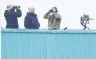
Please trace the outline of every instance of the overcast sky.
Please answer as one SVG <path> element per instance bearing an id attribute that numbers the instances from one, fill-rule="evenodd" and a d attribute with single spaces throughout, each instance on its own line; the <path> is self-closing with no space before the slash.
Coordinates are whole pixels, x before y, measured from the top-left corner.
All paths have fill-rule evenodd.
<path id="1" fill-rule="evenodd" d="M 47 29 L 48 20 L 43 18 L 44 14 L 50 9 L 55 6 L 59 9 L 58 10 L 62 17 L 61 26 L 61 28 L 63 28 L 67 26 L 68 26 L 69 29 L 80 29 L 84 28 L 80 25 L 80 17 L 85 13 L 90 15 L 90 17 L 95 19 L 95 20 L 90 21 L 90 24 L 88 26 L 92 29 L 96 29 L 96 7 L 95 8 L 96 4 L 96 0 L 1 0 L 0 5 L 0 9 L 1 15 L 0 13 L 1 23 L 2 27 L 5 28 L 6 24 L 6 22 L 4 16 L 4 12 L 6 8 L 7 3 L 8 4 L 19 5 L 21 6 L 22 13 L 23 13 L 22 17 L 18 18 L 19 24 L 19 28 L 24 28 L 24 18 L 26 14 L 28 11 L 28 7 L 34 6 L 36 10 L 36 13 L 38 16 L 39 21 L 41 25 L 40 29 Z"/>

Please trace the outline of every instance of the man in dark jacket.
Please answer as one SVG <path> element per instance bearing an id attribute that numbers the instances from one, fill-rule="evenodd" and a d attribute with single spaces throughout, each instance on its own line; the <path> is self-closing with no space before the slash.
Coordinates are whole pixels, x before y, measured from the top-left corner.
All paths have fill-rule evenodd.
<path id="1" fill-rule="evenodd" d="M 22 13 L 21 12 L 20 7 L 16 7 L 10 4 L 11 5 L 7 5 L 7 9 L 4 14 L 6 20 L 7 26 L 6 24 L 6 28 L 11 28 L 15 29 L 19 27 L 18 24 L 18 19 L 16 18 L 21 17 Z"/>
<path id="2" fill-rule="evenodd" d="M 35 9 L 33 7 L 28 9 L 29 11 L 25 17 L 24 25 L 26 29 L 39 29 L 40 25 L 36 14 L 35 13 Z"/>

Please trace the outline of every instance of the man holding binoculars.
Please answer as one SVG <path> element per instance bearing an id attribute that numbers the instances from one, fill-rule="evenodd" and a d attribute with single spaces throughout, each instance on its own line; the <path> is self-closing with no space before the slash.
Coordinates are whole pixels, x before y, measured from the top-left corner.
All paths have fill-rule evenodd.
<path id="1" fill-rule="evenodd" d="M 80 20 L 80 22 L 83 27 L 84 27 L 83 30 L 87 30 L 86 29 L 90 30 L 88 26 L 87 27 L 87 23 L 88 25 L 90 20 L 95 20 L 91 18 L 90 19 L 89 15 L 84 14 L 84 15 L 80 17 L 81 22 Z"/>
<path id="2" fill-rule="evenodd" d="M 22 13 L 20 9 L 20 6 L 15 6 L 10 4 L 8 5 L 7 6 L 7 10 L 5 10 L 4 17 L 5 15 L 6 24 L 7 22 L 6 28 L 13 28 L 14 29 L 19 27 L 18 24 L 18 19 L 17 18 L 22 16 Z"/>
<path id="3" fill-rule="evenodd" d="M 61 17 L 61 16 L 62 15 L 58 14 L 58 11 L 56 7 L 54 7 L 48 11 L 44 16 L 45 19 L 48 19 L 48 29 L 51 30 L 56 30 L 60 29 Z"/>

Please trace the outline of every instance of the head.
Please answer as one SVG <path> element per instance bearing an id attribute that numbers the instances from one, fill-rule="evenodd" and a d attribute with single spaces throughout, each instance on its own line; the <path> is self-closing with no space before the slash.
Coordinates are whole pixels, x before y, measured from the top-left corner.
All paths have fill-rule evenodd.
<path id="1" fill-rule="evenodd" d="M 29 9 L 28 7 L 29 12 L 31 13 L 35 13 L 35 8 L 34 7 L 30 7 Z"/>
<path id="2" fill-rule="evenodd" d="M 84 13 L 84 15 L 82 16 L 87 17 L 88 15 Z"/>
<path id="3" fill-rule="evenodd" d="M 6 8 L 8 9 L 6 10 L 9 10 L 13 8 L 13 5 L 12 4 L 8 4 Z"/>
<path id="4" fill-rule="evenodd" d="M 58 12 L 57 8 L 55 7 L 52 8 L 53 12 L 54 13 Z"/>

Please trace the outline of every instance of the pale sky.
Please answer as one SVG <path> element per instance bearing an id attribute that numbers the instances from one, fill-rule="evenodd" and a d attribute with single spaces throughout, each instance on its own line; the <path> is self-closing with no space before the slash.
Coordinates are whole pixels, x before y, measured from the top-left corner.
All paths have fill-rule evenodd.
<path id="1" fill-rule="evenodd" d="M 0 13 L 1 23 L 2 27 L 5 28 L 6 24 L 6 22 L 4 16 L 4 12 L 6 8 L 7 3 L 8 4 L 19 5 L 21 6 L 22 13 L 23 13 L 22 17 L 18 18 L 19 26 L 20 29 L 24 28 L 24 18 L 26 14 L 28 11 L 28 7 L 32 7 L 31 6 L 35 7 L 36 11 L 37 16 L 38 14 L 38 19 L 40 23 L 41 24 L 40 29 L 47 29 L 47 26 L 48 20 L 43 18 L 44 14 L 50 9 L 55 6 L 58 8 L 59 14 L 61 14 L 62 18 L 61 25 L 61 29 L 67 26 L 68 26 L 68 29 L 80 29 L 84 28 L 80 25 L 80 18 L 84 13 L 89 14 L 91 18 L 94 18 L 94 20 L 91 20 L 89 25 L 88 25 L 91 29 L 95 30 L 93 29 L 96 29 L 96 6 L 95 8 L 96 4 L 96 0 L 1 0 L 0 5 L 0 11 L 1 15 Z"/>

